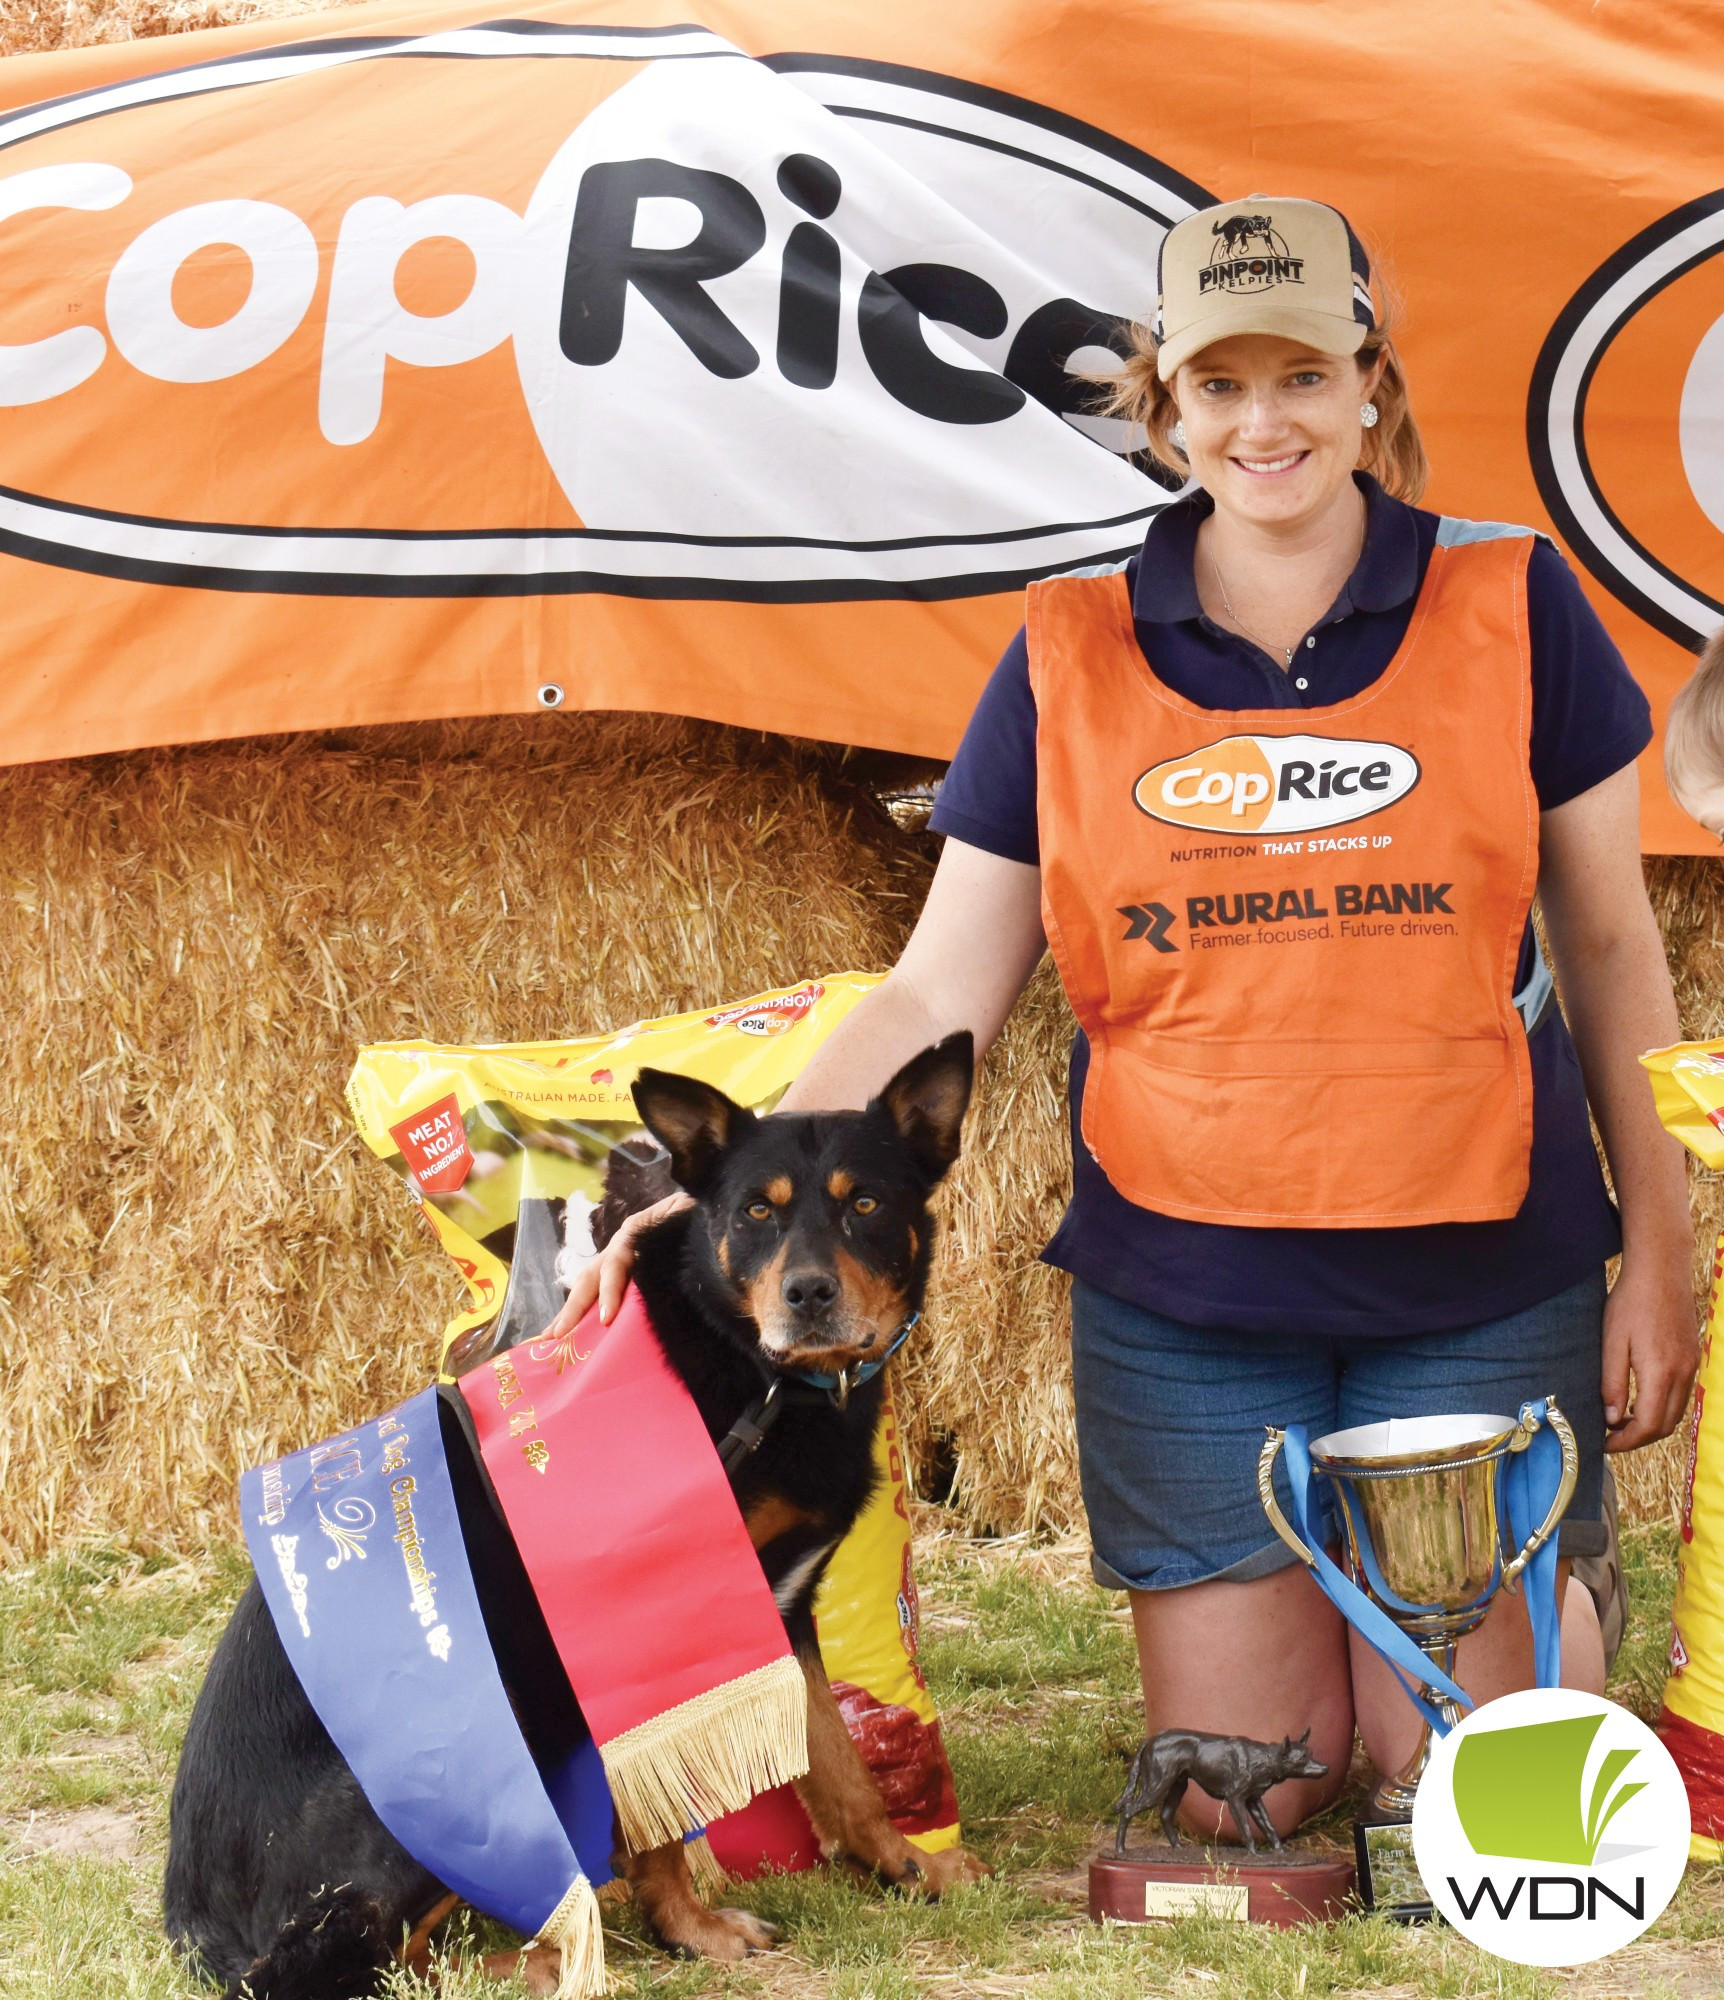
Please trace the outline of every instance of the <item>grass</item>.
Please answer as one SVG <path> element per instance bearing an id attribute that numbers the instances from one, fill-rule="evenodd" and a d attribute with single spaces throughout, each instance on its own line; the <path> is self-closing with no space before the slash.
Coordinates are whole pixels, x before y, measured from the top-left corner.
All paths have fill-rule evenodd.
<path id="1" fill-rule="evenodd" d="M 1724 1870 L 1694 1870 L 1672 1907 L 1638 1946 L 1580 1975 L 1527 1972 L 1483 1955 L 1443 1927 L 1406 1931 L 1372 1919 L 1281 1933 L 1196 1919 L 1148 1928 L 1093 1927 L 1081 1913 L 1082 1859 L 1104 1829 L 1140 1728 L 1134 1658 L 1120 1601 L 1089 1585 L 1077 1550 L 1019 1541 L 977 1544 L 934 1535 L 923 1542 L 924 1664 L 942 1710 L 971 1844 L 997 1868 L 994 1879 L 935 1908 L 861 1891 L 827 1873 L 767 1878 L 729 1893 L 782 1927 L 782 1949 L 728 1972 L 670 1961 L 642 1938 L 627 1909 L 608 1916 L 610 1961 L 619 1994 L 654 2000 L 936 2000 L 1146 2000 L 1163 1994 L 1229 2000 L 1433 2000 L 1476 1995 L 1521 2000 L 1565 1995 L 1680 2000 L 1724 1990 Z M 159 1935 L 156 1904 L 171 1772 L 203 1664 L 247 1572 L 233 1551 L 193 1565 L 97 1549 L 0 1575 L 0 1992 L 9 2000 L 176 2000 L 191 1988 Z M 1624 1548 L 1635 1613 L 1611 1691 L 1643 1716 L 1656 1714 L 1663 1677 L 1675 1541 L 1669 1529 L 1633 1527 Z M 497 1927 L 465 1915 L 447 1928 L 437 1992 L 446 2000 L 501 2000 L 475 1956 L 509 1941 Z M 430 2000 L 432 1988 L 396 1975 L 390 2000 Z M 1353 1808 L 1346 1801 L 1317 1832 L 1340 1838 Z"/>

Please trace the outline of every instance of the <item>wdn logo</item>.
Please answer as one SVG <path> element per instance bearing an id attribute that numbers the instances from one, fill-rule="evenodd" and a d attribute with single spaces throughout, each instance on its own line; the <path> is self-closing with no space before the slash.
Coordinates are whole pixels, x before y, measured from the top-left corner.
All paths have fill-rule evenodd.
<path id="1" fill-rule="evenodd" d="M 1685 1789 L 1669 1753 L 1643 1723 L 1611 1702 L 1566 1690 L 1534 1690 L 1486 1704 L 1441 1743 L 1417 1793 L 1413 1834 L 1418 1866 L 1435 1906 L 1475 1944 L 1519 1963 L 1550 1966 L 1585 1963 L 1632 1942 L 1657 1918 L 1673 1895 L 1688 1856 L 1689 1818 Z"/>

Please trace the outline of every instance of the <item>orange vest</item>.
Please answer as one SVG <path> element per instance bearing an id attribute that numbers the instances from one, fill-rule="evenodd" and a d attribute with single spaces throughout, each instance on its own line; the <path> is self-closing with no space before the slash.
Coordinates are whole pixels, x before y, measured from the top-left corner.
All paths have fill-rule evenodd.
<path id="1" fill-rule="evenodd" d="M 1530 530 L 1444 519 L 1406 635 L 1383 675 L 1353 699 L 1318 709 L 1209 711 L 1157 680 L 1141 654 L 1124 575 L 1055 578 L 1030 586 L 1026 637 L 1036 705 L 1042 905 L 1047 938 L 1092 1054 L 1081 1123 L 1085 1142 L 1115 1188 L 1138 1205 L 1185 1219 L 1243 1225 L 1336 1228 L 1504 1219 L 1519 1210 L 1528 1186 L 1533 1094 L 1526 1035 L 1513 1001 L 1514 972 L 1538 871 L 1538 811 L 1528 763 L 1531 690 L 1525 583 Z"/>

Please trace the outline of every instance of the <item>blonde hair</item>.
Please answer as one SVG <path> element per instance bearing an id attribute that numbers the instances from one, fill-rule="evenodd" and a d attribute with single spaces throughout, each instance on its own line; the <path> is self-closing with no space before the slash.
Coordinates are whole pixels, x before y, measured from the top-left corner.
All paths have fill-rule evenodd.
<path id="1" fill-rule="evenodd" d="M 1693 673 L 1678 692 L 1667 715 L 1664 739 L 1664 765 L 1667 784 L 1673 793 L 1724 784 L 1724 627 L 1705 644 Z"/>
<path id="2" fill-rule="evenodd" d="M 1368 371 L 1380 356 L 1384 367 L 1373 396 L 1380 418 L 1375 427 L 1361 430 L 1359 468 L 1372 474 L 1392 497 L 1414 504 L 1421 498 L 1428 478 L 1428 460 L 1411 408 L 1404 370 L 1392 336 L 1392 315 L 1386 309 L 1355 355 L 1362 371 Z M 1149 322 L 1135 322 L 1129 329 L 1130 351 L 1118 373 L 1107 378 L 1107 391 L 1098 405 L 1098 413 L 1142 424 L 1148 438 L 1150 455 L 1181 482 L 1190 474 L 1189 460 L 1173 443 L 1170 434 L 1179 412 L 1170 387 L 1158 374 L 1159 343 Z"/>

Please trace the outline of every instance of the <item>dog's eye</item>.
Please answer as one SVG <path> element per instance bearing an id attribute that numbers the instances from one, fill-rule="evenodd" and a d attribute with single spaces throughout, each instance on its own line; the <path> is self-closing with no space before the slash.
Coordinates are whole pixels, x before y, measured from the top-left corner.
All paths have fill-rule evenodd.
<path id="1" fill-rule="evenodd" d="M 870 1215 L 877 1211 L 880 1205 L 876 1198 L 867 1195 L 857 1196 L 853 1204 L 854 1211 L 859 1215 L 866 1216 Z"/>
<path id="2" fill-rule="evenodd" d="M 760 1222 L 770 1219 L 773 1212 L 770 1204 L 764 1200 L 758 1199 L 747 1206 L 746 1213 L 751 1219 Z"/>

